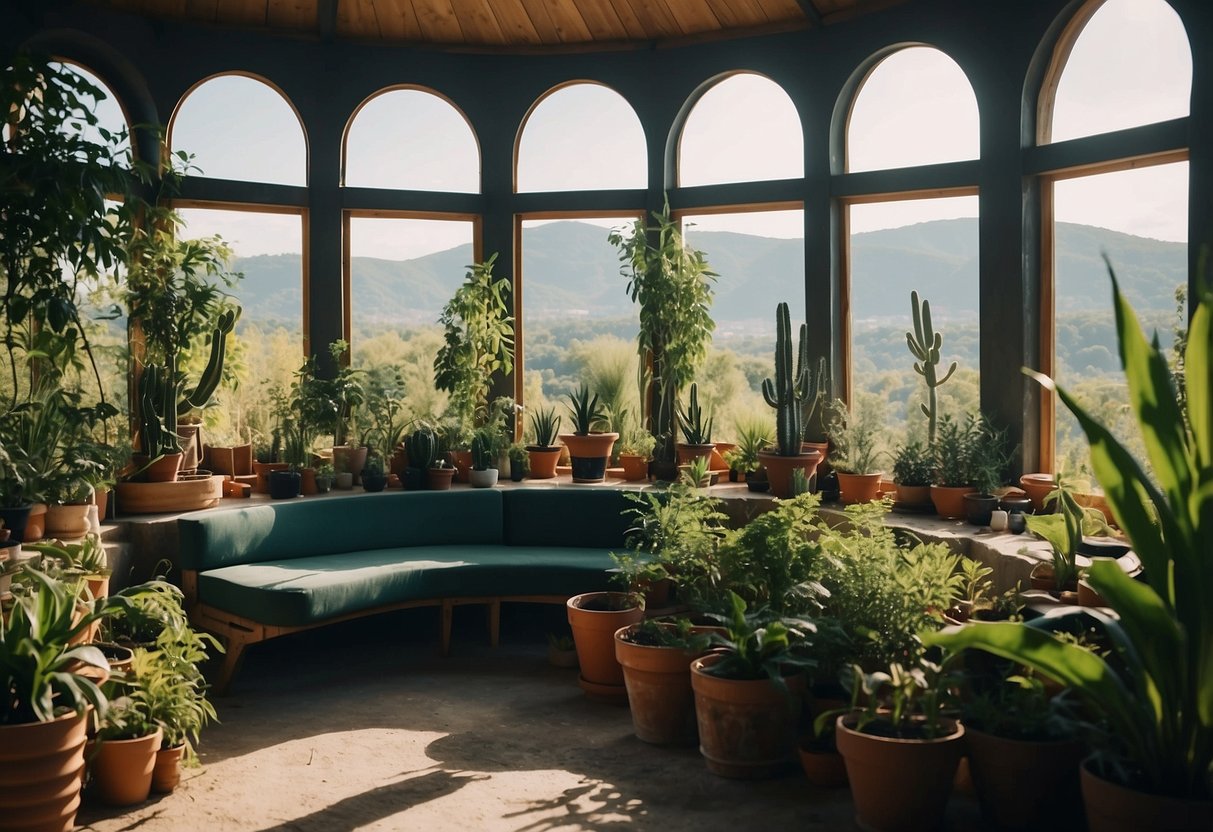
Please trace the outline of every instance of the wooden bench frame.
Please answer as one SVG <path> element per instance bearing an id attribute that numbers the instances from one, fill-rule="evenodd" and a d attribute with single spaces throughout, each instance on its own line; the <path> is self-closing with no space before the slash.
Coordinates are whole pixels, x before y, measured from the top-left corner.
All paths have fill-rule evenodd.
<path id="1" fill-rule="evenodd" d="M 489 644 L 495 648 L 499 643 L 501 602 L 557 604 L 564 605 L 572 595 L 461 596 L 448 598 L 420 599 L 376 606 L 306 624 L 285 626 L 265 624 L 198 601 L 198 571 L 183 570 L 183 589 L 187 610 L 192 624 L 223 639 L 225 647 L 225 655 L 219 677 L 211 689 L 224 696 L 240 664 L 246 646 L 281 636 L 391 611 L 424 607 L 441 607 L 441 655 L 449 656 L 454 607 L 468 605 L 488 605 Z"/>

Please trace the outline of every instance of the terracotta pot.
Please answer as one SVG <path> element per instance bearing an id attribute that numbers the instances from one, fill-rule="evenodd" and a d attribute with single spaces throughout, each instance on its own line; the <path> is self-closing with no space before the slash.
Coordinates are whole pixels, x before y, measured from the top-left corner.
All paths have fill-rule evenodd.
<path id="1" fill-rule="evenodd" d="M 770 491 L 774 497 L 783 498 L 791 497 L 791 485 L 792 471 L 799 468 L 805 472 L 806 479 L 812 477 L 823 458 L 819 451 L 811 450 L 792 457 L 785 457 L 775 453 L 759 453 L 760 462 L 766 470 Z"/>
<path id="2" fill-rule="evenodd" d="M 965 512 L 964 495 L 974 492 L 972 486 L 951 487 L 930 485 L 930 497 L 937 513 L 942 519 L 956 520 L 965 518 Z"/>
<path id="3" fill-rule="evenodd" d="M 645 456 L 628 454 L 620 454 L 619 461 L 623 469 L 623 479 L 626 481 L 642 481 L 648 479 L 649 458 Z"/>
<path id="4" fill-rule="evenodd" d="M 1143 830 L 1167 830 L 1171 832 L 1208 832 L 1213 814 L 1213 800 L 1186 799 L 1151 794 L 1126 787 L 1105 779 L 1091 771 L 1091 758 L 1081 765 L 1081 788 L 1089 832 L 1139 832 Z"/>
<path id="5" fill-rule="evenodd" d="M 269 494 L 269 473 L 276 471 L 286 471 L 290 466 L 286 463 L 270 463 L 254 462 L 253 467 L 257 480 L 253 489 L 254 493 Z"/>
<path id="6" fill-rule="evenodd" d="M 848 473 L 837 470 L 836 474 L 838 479 L 840 491 L 840 501 L 846 504 L 866 503 L 878 499 L 881 481 L 884 475 L 880 472 L 863 474 Z"/>
<path id="7" fill-rule="evenodd" d="M 146 482 L 177 482 L 183 456 L 181 452 L 162 455 L 154 461 L 150 461 L 149 457 L 143 454 L 134 454 L 132 460 L 137 470 L 141 471 L 139 479 Z"/>
<path id="8" fill-rule="evenodd" d="M 644 608 L 638 605 L 619 610 L 604 608 L 608 606 L 617 606 L 629 597 L 625 592 L 592 592 L 571 597 L 566 604 L 567 616 L 576 646 L 581 672 L 582 687 L 591 697 L 620 701 L 626 700 L 627 695 L 622 668 L 616 657 L 614 633 L 621 627 L 641 621 L 644 617 Z"/>
<path id="9" fill-rule="evenodd" d="M 1047 591 L 1053 593 L 1072 594 L 1074 602 L 1077 602 L 1078 582 L 1070 583 L 1059 589 L 1056 584 L 1053 564 L 1049 562 L 1042 562 L 1035 565 L 1030 572 L 1030 583 L 1032 589 Z"/>
<path id="10" fill-rule="evenodd" d="M 677 443 L 676 448 L 677 462 L 680 464 L 689 464 L 700 458 L 705 458 L 709 460 L 709 467 L 713 452 L 715 447 L 714 443 L 710 443 L 695 445 L 681 443 Z"/>
<path id="11" fill-rule="evenodd" d="M 157 751 L 161 745 L 162 730 L 158 727 L 152 734 L 135 739 L 96 741 L 89 742 L 89 769 L 92 777 L 94 793 L 101 802 L 113 806 L 129 806 L 148 800 Z"/>
<path id="12" fill-rule="evenodd" d="M 0 830 L 39 830 L 65 832 L 73 828 L 80 799 L 88 714 L 72 714 L 47 722 L 0 726 Z"/>
<path id="13" fill-rule="evenodd" d="M 354 447 L 347 445 L 333 447 L 332 451 L 334 468 L 338 472 L 348 472 L 352 474 L 354 484 L 361 484 L 361 473 L 366 464 L 369 449 L 365 446 Z"/>
<path id="14" fill-rule="evenodd" d="M 197 469 L 202 461 L 201 424 L 180 424 L 177 431 L 182 450 L 181 471 L 192 471 Z"/>
<path id="15" fill-rule="evenodd" d="M 109 595 L 110 576 L 106 575 L 94 575 L 86 577 L 86 587 L 90 596 L 95 599 L 105 598 Z"/>
<path id="16" fill-rule="evenodd" d="M 447 452 L 448 461 L 453 465 L 455 471 L 454 482 L 465 483 L 469 482 L 469 473 L 472 468 L 472 456 L 470 450 L 458 450 Z"/>
<path id="17" fill-rule="evenodd" d="M 844 759 L 834 748 L 815 748 L 801 744 L 798 749 L 801 765 L 809 782 L 818 788 L 841 788 L 847 786 L 848 782 Z"/>
<path id="18" fill-rule="evenodd" d="M 315 468 L 309 467 L 299 469 L 300 477 L 300 494 L 310 496 L 319 493 L 316 478 L 316 472 Z"/>
<path id="19" fill-rule="evenodd" d="M 930 495 L 930 487 L 926 485 L 913 486 L 897 484 L 897 504 L 902 507 L 909 508 L 926 508 L 934 510 Z"/>
<path id="20" fill-rule="evenodd" d="M 455 475 L 455 469 L 451 468 L 431 468 L 426 471 L 427 479 L 427 490 L 450 490 L 453 479 Z"/>
<path id="21" fill-rule="evenodd" d="M 94 492 L 93 501 L 97 507 L 98 517 L 99 521 L 103 523 L 107 520 L 107 516 L 109 505 L 110 489 L 99 489 Z"/>
<path id="22" fill-rule="evenodd" d="M 964 728 L 954 720 L 943 720 L 952 733 L 934 740 L 921 740 L 889 738 L 860 733 L 852 728 L 856 717 L 844 715 L 838 718 L 835 730 L 836 744 L 844 758 L 856 811 L 856 822 L 862 829 L 889 831 L 933 829 L 939 826 L 943 818 L 959 762 L 964 753 Z"/>
<path id="23" fill-rule="evenodd" d="M 90 524 L 88 516 L 89 504 L 52 504 L 47 507 L 45 518 L 45 534 L 51 538 L 68 539 L 82 538 L 90 529 Z"/>
<path id="24" fill-rule="evenodd" d="M 561 434 L 560 439 L 569 450 L 573 482 L 588 483 L 604 482 L 606 467 L 614 443 L 619 437 L 619 433 L 605 432 L 584 435 L 574 434 Z"/>
<path id="25" fill-rule="evenodd" d="M 1076 806 L 1078 801 L 1078 770 L 1086 749 L 1082 743 L 1074 740 L 1033 742 L 1002 738 L 969 727 L 965 729 L 970 776 L 984 816 L 1000 829 L 1025 829 L 1043 826 L 1066 805 Z"/>
<path id="26" fill-rule="evenodd" d="M 715 442 L 713 450 L 710 457 L 709 466 L 711 470 L 720 471 L 728 469 L 729 465 L 724 458 L 725 453 L 736 450 L 738 446 L 736 443 L 722 442 Z"/>
<path id="27" fill-rule="evenodd" d="M 185 749 L 185 744 L 160 749 L 156 752 L 151 785 L 152 791 L 158 793 L 172 793 L 181 780 L 181 763 Z"/>
<path id="28" fill-rule="evenodd" d="M 821 459 L 817 466 L 816 471 L 818 478 L 816 485 L 820 483 L 821 479 L 833 472 L 834 470 L 828 459 L 830 446 L 828 441 L 822 442 L 810 442 L 802 441 L 801 446 L 801 452 L 816 451 L 821 454 Z"/>
<path id="29" fill-rule="evenodd" d="M 206 446 L 204 456 L 206 467 L 216 474 L 235 476 L 253 474 L 253 456 L 251 443 L 237 446 Z"/>
<path id="30" fill-rule="evenodd" d="M 998 508 L 999 499 L 994 495 L 971 492 L 964 495 L 965 515 L 967 522 L 976 526 L 990 526 L 992 512 Z"/>
<path id="31" fill-rule="evenodd" d="M 643 742 L 660 745 L 692 745 L 697 737 L 694 696 L 691 684 L 690 663 L 704 653 L 672 647 L 640 645 L 625 640 L 625 635 L 635 630 L 636 624 L 619 628 L 614 634 L 616 657 L 622 668 L 635 734 Z"/>
<path id="32" fill-rule="evenodd" d="M 562 450 L 561 446 L 527 446 L 529 462 L 529 471 L 528 478 L 533 479 L 549 479 L 556 477 L 556 469 Z"/>
<path id="33" fill-rule="evenodd" d="M 499 472 L 497 468 L 489 468 L 481 470 L 473 469 L 469 472 L 469 482 L 473 487 L 480 488 L 490 488 L 496 486 L 499 476 Z"/>
<path id="34" fill-rule="evenodd" d="M 1091 586 L 1085 579 L 1079 579 L 1077 586 L 1077 600 L 1080 605 L 1092 607 L 1108 607 L 1107 600 Z"/>
<path id="35" fill-rule="evenodd" d="M 24 531 L 21 537 L 21 542 L 35 542 L 41 540 L 45 534 L 46 514 L 49 507 L 44 503 L 35 503 L 30 507 Z"/>
<path id="36" fill-rule="evenodd" d="M 388 465 L 388 471 L 399 479 L 403 479 L 403 476 L 408 465 L 407 452 L 403 444 L 397 446 L 389 460 Z"/>
<path id="37" fill-rule="evenodd" d="M 335 474 L 335 487 L 340 490 L 349 490 L 353 488 L 353 472 L 343 471 Z"/>
<path id="38" fill-rule="evenodd" d="M 1056 489 L 1056 481 L 1054 475 L 1045 473 L 1028 473 L 1022 475 L 1019 481 L 1020 487 L 1031 500 L 1034 511 L 1039 514 L 1044 510 L 1044 500 L 1048 493 Z"/>
<path id="39" fill-rule="evenodd" d="M 758 779 L 772 777 L 784 771 L 795 759 L 797 730 L 806 681 L 803 672 L 785 677 L 786 691 L 780 690 L 769 679 L 739 680 L 718 678 L 704 671 L 722 658 L 714 653 L 691 662 L 692 687 L 694 691 L 701 753 L 710 771 L 720 776 L 737 779 Z"/>

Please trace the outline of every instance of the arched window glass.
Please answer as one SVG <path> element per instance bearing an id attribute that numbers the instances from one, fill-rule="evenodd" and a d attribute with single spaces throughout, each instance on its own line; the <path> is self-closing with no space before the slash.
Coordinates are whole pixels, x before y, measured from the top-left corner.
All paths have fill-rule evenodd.
<path id="1" fill-rule="evenodd" d="M 193 89 L 181 102 L 171 124 L 170 143 L 174 152 L 183 151 L 194 156 L 193 164 L 202 171 L 199 175 L 211 178 L 290 185 L 306 185 L 306 143 L 301 124 L 294 110 L 279 92 L 264 82 L 243 75 L 226 75 L 209 79 Z"/>
<path id="2" fill-rule="evenodd" d="M 53 63 L 52 66 L 59 66 L 74 72 L 98 90 L 93 112 L 97 119 L 97 125 L 83 125 L 82 137 L 90 143 L 109 146 L 114 149 L 116 159 L 125 165 L 130 153 L 129 126 L 127 118 L 117 97 L 107 84 L 95 74 L 80 65 L 70 62 Z M 102 136 L 100 130 L 109 132 L 114 138 L 106 141 Z M 83 97 L 86 102 L 94 101 L 87 95 Z"/>
<path id="3" fill-rule="evenodd" d="M 912 331 L 911 291 L 930 302 L 934 329 L 943 335 L 941 374 L 955 360 L 959 369 L 939 391 L 939 412 L 959 417 L 979 411 L 979 320 L 978 197 L 964 196 L 850 205 L 849 218 L 851 403 L 853 412 L 882 426 L 878 433 L 881 449 L 890 452 L 908 438 L 926 439 L 925 420 L 918 405 L 925 400 L 925 388 L 906 346 L 905 332 Z"/>
<path id="4" fill-rule="evenodd" d="M 517 188 L 519 192 L 636 189 L 647 187 L 647 156 L 644 132 L 639 119 L 629 103 L 615 91 L 600 84 L 576 83 L 558 89 L 541 100 L 526 118 L 519 144 L 517 158 Z"/>
<path id="5" fill-rule="evenodd" d="M 770 375 L 774 360 L 777 303 L 787 301 L 794 327 L 806 319 L 804 221 L 804 210 L 751 211 L 746 213 L 682 214 L 684 236 L 689 246 L 704 252 L 710 267 L 717 275 L 712 315 L 716 325 L 708 355 L 699 373 L 698 383 L 701 405 L 711 409 L 714 420 L 713 438 L 717 441 L 737 442 L 741 428 L 758 420 L 773 430 L 774 411 L 766 405 L 761 392 L 761 381 Z"/>
<path id="6" fill-rule="evenodd" d="M 958 65 L 944 53 L 931 47 L 909 47 L 897 51 L 880 62 L 867 77 L 857 95 L 851 111 L 847 132 L 847 170 L 852 171 L 877 170 L 976 159 L 979 154 L 979 117 L 976 99 L 967 77 Z"/>
<path id="7" fill-rule="evenodd" d="M 701 97 L 687 117 L 679 142 L 679 183 L 684 186 L 799 178 L 804 174 L 803 132 L 796 108 L 787 93 L 771 79 L 750 73 L 738 73 L 718 82 Z"/>
<path id="8" fill-rule="evenodd" d="M 349 186 L 472 193 L 479 192 L 480 159 L 476 139 L 467 121 L 455 107 L 438 95 L 418 89 L 398 89 L 382 93 L 369 100 L 355 115 L 348 130 L 345 152 L 345 185 Z"/>
<path id="9" fill-rule="evenodd" d="M 474 248 L 475 226 L 471 220 L 403 217 L 351 216 L 349 220 L 351 345 L 353 366 L 367 371 L 372 379 L 394 388 L 397 371 L 405 389 L 402 417 L 437 418 L 446 408 L 447 394 L 434 389 L 433 359 L 442 345 L 442 329 L 437 323 L 442 309 L 464 280 L 468 265 L 477 258 Z M 499 259 L 493 272 L 497 275 L 508 273 L 510 267 Z"/>
<path id="10" fill-rule="evenodd" d="M 1057 86 L 1052 117 L 1052 141 L 1060 141 L 1187 116 L 1191 92 L 1192 60 L 1190 45 L 1178 14 L 1163 0 L 1105 0 L 1084 25 L 1066 61 Z"/>

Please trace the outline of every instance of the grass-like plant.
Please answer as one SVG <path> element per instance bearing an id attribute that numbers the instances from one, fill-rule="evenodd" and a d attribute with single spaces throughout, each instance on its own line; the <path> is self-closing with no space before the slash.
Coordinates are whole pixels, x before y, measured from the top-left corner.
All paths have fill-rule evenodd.
<path id="1" fill-rule="evenodd" d="M 587 435 L 606 418 L 605 409 L 601 406 L 599 397 L 596 393 L 592 394 L 588 385 L 582 383 L 576 391 L 566 394 L 569 401 L 567 406 L 573 419 L 575 428 L 574 432 L 578 435 Z"/>
<path id="2" fill-rule="evenodd" d="M 535 440 L 534 446 L 542 448 L 550 448 L 556 446 L 562 417 L 555 412 L 555 407 L 538 408 L 538 409 L 530 414 L 530 421 Z"/>

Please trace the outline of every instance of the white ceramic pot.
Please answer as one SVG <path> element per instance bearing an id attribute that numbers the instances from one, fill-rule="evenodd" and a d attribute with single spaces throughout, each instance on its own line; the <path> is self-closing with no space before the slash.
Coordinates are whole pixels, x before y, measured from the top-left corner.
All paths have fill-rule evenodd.
<path id="1" fill-rule="evenodd" d="M 488 488 L 493 487 L 497 484 L 499 473 L 498 468 L 488 468 L 483 470 L 473 469 L 469 471 L 469 482 L 471 486 L 479 488 Z"/>

